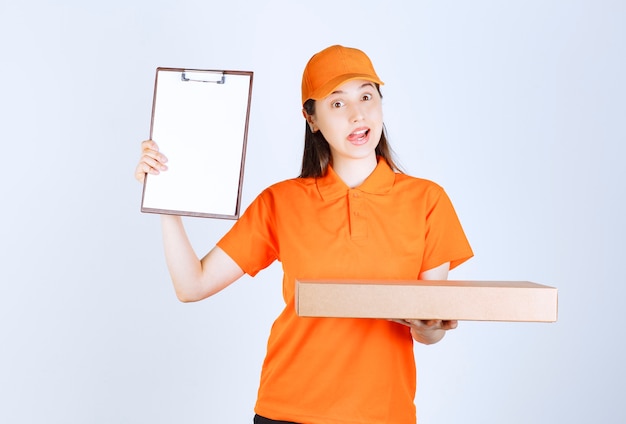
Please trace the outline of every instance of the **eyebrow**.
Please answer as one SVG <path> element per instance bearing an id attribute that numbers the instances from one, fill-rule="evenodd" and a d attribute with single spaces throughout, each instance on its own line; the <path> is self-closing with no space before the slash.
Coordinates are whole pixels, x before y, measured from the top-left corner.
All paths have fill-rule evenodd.
<path id="1" fill-rule="evenodd" d="M 359 90 L 360 90 L 368 86 L 370 86 L 373 88 L 374 88 L 374 84 L 373 83 L 368 81 L 368 82 L 363 83 L 359 88 Z M 328 95 L 331 95 L 345 93 L 345 92 L 341 90 L 337 90 L 332 92 Z"/>

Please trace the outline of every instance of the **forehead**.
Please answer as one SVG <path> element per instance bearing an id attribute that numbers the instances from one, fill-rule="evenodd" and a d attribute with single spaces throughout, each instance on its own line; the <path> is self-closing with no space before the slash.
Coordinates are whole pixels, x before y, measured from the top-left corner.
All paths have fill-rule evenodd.
<path id="1" fill-rule="evenodd" d="M 336 95 L 334 94 L 342 93 L 359 92 L 365 90 L 375 89 L 375 84 L 369 80 L 359 79 L 350 80 L 343 83 L 338 86 L 331 92 L 329 96 Z"/>

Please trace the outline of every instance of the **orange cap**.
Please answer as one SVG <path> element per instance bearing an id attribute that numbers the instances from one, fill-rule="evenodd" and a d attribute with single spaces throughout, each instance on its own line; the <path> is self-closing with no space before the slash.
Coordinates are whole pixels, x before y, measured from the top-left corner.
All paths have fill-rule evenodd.
<path id="1" fill-rule="evenodd" d="M 311 57 L 304 70 L 302 81 L 302 105 L 309 99 L 319 100 L 327 96 L 337 87 L 347 81 L 357 79 L 363 79 L 383 85 L 384 84 L 378 77 L 368 56 L 360 50 L 339 45 L 334 45 L 323 50 Z"/>

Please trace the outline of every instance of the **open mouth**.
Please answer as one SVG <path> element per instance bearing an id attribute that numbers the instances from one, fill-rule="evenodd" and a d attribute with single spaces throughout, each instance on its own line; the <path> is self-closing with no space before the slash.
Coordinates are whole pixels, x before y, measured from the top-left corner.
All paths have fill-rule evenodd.
<path id="1" fill-rule="evenodd" d="M 369 134 L 370 130 L 367 128 L 363 128 L 365 129 L 360 129 L 352 133 L 348 136 L 348 139 L 351 143 L 356 144 L 361 144 L 365 143 L 368 139 Z"/>

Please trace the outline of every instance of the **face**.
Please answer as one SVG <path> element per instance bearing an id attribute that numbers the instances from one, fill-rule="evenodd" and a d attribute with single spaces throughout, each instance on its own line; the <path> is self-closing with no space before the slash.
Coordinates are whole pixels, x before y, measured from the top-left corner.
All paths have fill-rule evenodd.
<path id="1" fill-rule="evenodd" d="M 324 99 L 315 101 L 315 115 L 305 115 L 313 131 L 321 131 L 330 146 L 332 156 L 335 163 L 346 159 L 357 159 L 376 160 L 375 150 L 380 140 L 383 128 L 382 99 L 374 83 L 364 80 L 353 80 L 340 85 L 337 89 Z"/>

